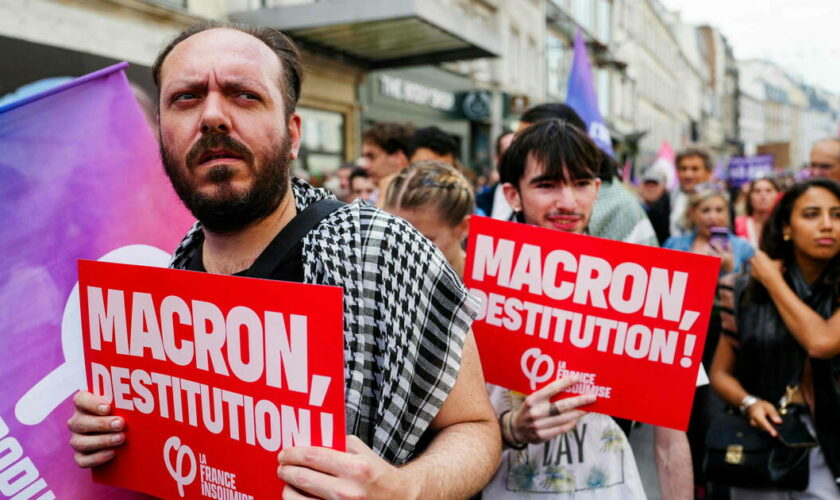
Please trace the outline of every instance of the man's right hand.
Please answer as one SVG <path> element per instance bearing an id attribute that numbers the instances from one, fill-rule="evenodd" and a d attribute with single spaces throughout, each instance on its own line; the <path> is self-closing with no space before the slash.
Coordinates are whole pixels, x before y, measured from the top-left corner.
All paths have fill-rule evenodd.
<path id="1" fill-rule="evenodd" d="M 75 451 L 74 460 L 79 467 L 85 468 L 98 466 L 112 459 L 115 453 L 114 448 L 121 445 L 125 439 L 123 431 L 125 427 L 124 418 L 111 416 L 111 406 L 108 401 L 87 391 L 78 391 L 72 399 L 75 407 L 73 415 L 68 422 L 68 426 L 72 433 L 70 444 Z"/>
<path id="2" fill-rule="evenodd" d="M 532 444 L 542 443 L 550 440 L 559 435 L 569 431 L 575 427 L 579 418 L 587 413 L 575 408 L 595 402 L 596 397 L 592 395 L 579 395 L 552 402 L 550 399 L 567 388 L 574 385 L 579 381 L 574 377 L 563 377 L 549 384 L 526 397 L 522 405 L 516 410 L 511 412 L 511 422 L 516 439 Z"/>

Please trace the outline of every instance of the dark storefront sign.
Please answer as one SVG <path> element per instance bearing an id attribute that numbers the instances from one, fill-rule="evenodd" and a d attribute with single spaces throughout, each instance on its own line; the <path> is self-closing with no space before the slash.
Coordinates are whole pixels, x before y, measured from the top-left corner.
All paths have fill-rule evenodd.
<path id="1" fill-rule="evenodd" d="M 362 120 L 363 129 L 375 121 L 410 122 L 416 127 L 435 126 L 454 136 L 461 146 L 461 157 L 467 165 L 472 164 L 475 157 L 474 147 L 476 123 L 489 120 L 492 108 L 491 94 L 487 91 L 471 89 L 469 79 L 434 66 L 422 66 L 369 73 L 365 84 L 361 86 Z"/>
<path id="2" fill-rule="evenodd" d="M 377 82 L 381 95 L 400 101 L 445 112 L 455 112 L 456 97 L 454 93 L 417 82 L 386 74 L 377 74 Z"/>

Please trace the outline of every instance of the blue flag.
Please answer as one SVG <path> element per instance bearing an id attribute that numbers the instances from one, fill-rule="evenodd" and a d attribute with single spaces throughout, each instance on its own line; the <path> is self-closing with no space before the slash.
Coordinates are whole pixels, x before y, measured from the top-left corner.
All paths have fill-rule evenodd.
<path id="1" fill-rule="evenodd" d="M 594 85 L 592 70 L 580 28 L 576 33 L 573 62 L 568 81 L 566 104 L 573 108 L 580 116 L 586 124 L 589 135 L 600 148 L 611 156 L 614 156 L 609 131 L 599 110 Z"/>

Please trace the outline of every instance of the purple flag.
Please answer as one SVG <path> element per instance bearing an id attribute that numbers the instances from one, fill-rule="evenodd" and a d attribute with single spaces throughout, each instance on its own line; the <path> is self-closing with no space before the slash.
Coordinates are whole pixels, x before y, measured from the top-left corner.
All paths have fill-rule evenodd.
<path id="1" fill-rule="evenodd" d="M 162 266 L 193 220 L 173 193 L 160 162 L 157 143 L 122 70 L 127 66 L 124 62 L 0 107 L 0 216 L 5 224 L 0 234 L 0 250 L 4 264 L 0 270 L 0 342 L 2 393 L 0 404 L 0 474 L 7 482 L 0 482 L 4 498 L 142 498 L 138 494 L 92 483 L 90 472 L 80 469 L 73 463 L 66 423 L 72 412 L 71 395 L 85 386 L 77 278 L 77 258 Z"/>
<path id="2" fill-rule="evenodd" d="M 575 40 L 573 61 L 568 82 L 566 104 L 573 108 L 580 116 L 586 124 L 589 135 L 599 147 L 610 155 L 614 155 L 609 131 L 599 110 L 594 86 L 593 73 L 580 29 L 577 29 Z"/>

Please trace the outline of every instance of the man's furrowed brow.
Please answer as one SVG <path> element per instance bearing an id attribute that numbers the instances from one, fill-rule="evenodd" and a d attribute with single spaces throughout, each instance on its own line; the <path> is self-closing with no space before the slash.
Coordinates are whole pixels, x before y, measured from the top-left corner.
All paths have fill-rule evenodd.
<path id="1" fill-rule="evenodd" d="M 193 79 L 183 78 L 172 81 L 165 86 L 165 92 L 170 92 L 174 90 L 181 91 L 202 91 L 207 89 L 207 81 L 203 79 Z"/>
<path id="2" fill-rule="evenodd" d="M 268 89 L 260 82 L 254 79 L 239 77 L 231 77 L 233 78 L 228 78 L 221 82 L 222 88 L 227 91 L 236 91 L 247 90 L 256 91 L 262 93 L 268 93 Z"/>

